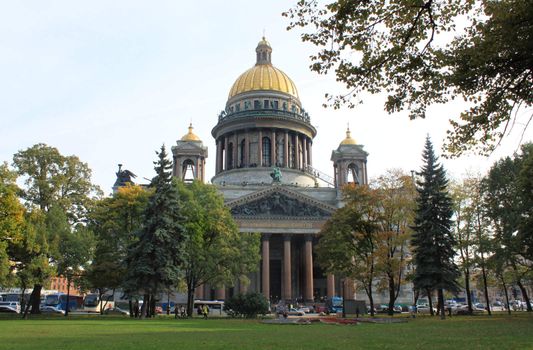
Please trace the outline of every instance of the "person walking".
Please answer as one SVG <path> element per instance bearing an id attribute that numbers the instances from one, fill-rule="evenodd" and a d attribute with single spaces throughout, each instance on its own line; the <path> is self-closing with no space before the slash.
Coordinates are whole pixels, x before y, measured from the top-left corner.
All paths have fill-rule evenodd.
<path id="1" fill-rule="evenodd" d="M 207 319 L 208 317 L 209 309 L 207 305 L 203 305 L 202 310 L 204 319 Z"/>

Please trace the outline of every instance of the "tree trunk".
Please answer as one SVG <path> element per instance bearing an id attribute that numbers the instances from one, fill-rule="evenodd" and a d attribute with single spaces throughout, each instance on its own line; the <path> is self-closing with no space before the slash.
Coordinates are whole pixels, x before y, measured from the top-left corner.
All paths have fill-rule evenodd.
<path id="1" fill-rule="evenodd" d="M 102 290 L 102 288 L 98 288 L 98 300 L 97 302 L 100 310 L 99 311 L 100 315 L 103 315 L 104 313 L 104 306 L 101 301 L 104 293 Z"/>
<path id="2" fill-rule="evenodd" d="M 134 317 L 133 303 L 131 299 L 131 297 L 128 302 L 129 310 L 131 319 L 132 318 Z"/>
<path id="3" fill-rule="evenodd" d="M 470 283 L 470 272 L 468 268 L 465 268 L 464 270 L 465 286 L 465 290 L 467 297 L 468 312 L 470 315 L 473 314 L 472 300 L 471 296 Z"/>
<path id="4" fill-rule="evenodd" d="M 440 319 L 443 320 L 445 319 L 444 299 L 444 297 L 443 289 L 439 288 L 438 291 L 438 301 L 440 313 Z"/>
<path id="5" fill-rule="evenodd" d="M 396 291 L 394 277 L 395 276 L 388 276 L 389 282 L 389 300 L 388 311 L 388 315 L 393 316 L 394 314 L 394 305 L 396 298 Z"/>
<path id="6" fill-rule="evenodd" d="M 192 317 L 193 316 L 194 296 L 194 284 L 189 284 L 187 290 L 187 315 L 188 317 Z"/>
<path id="7" fill-rule="evenodd" d="M 518 279 L 517 282 L 517 284 L 521 290 L 522 296 L 525 300 L 527 307 L 527 312 L 531 312 L 533 311 L 532 308 L 531 303 L 526 290 L 522 283 L 520 279 Z"/>
<path id="8" fill-rule="evenodd" d="M 21 288 L 20 302 L 21 306 L 21 312 L 23 312 L 25 310 L 26 306 L 25 293 L 26 287 L 24 284 Z"/>
<path id="9" fill-rule="evenodd" d="M 488 311 L 488 315 L 491 316 L 491 312 L 489 296 L 488 291 L 487 281 L 487 277 L 485 267 L 483 254 L 481 254 L 482 262 L 482 273 L 484 289 L 484 293 L 487 311 Z"/>
<path id="10" fill-rule="evenodd" d="M 150 304 L 151 308 L 151 316 L 152 318 L 156 316 L 156 292 L 154 292 L 151 296 Z"/>
<path id="11" fill-rule="evenodd" d="M 429 303 L 430 315 L 433 316 L 434 316 L 434 313 L 432 303 L 432 298 L 431 291 L 428 289 L 426 289 L 426 291 Z"/>
<path id="12" fill-rule="evenodd" d="M 34 288 L 31 293 L 30 298 L 26 306 L 22 316 L 23 319 L 26 319 L 31 306 L 35 297 L 35 285 Z"/>
<path id="13" fill-rule="evenodd" d="M 372 293 L 372 281 L 369 282 L 367 286 L 368 291 L 368 295 L 370 307 L 371 317 L 373 317 L 375 316 L 374 309 L 374 303 Z"/>
<path id="14" fill-rule="evenodd" d="M 149 300 L 149 296 L 148 294 L 144 294 L 143 303 L 141 307 L 140 316 L 141 319 L 143 319 L 146 317 L 147 309 L 147 304 Z"/>
<path id="15" fill-rule="evenodd" d="M 67 317 L 69 313 L 70 305 L 70 280 L 67 274 L 67 289 L 66 304 L 65 317 Z"/>
<path id="16" fill-rule="evenodd" d="M 509 298 L 508 293 L 507 286 L 503 277 L 503 275 L 502 274 L 501 279 L 504 290 L 506 300 L 506 304 L 507 310 L 509 315 L 511 315 L 511 312 L 509 302 Z"/>
<path id="17" fill-rule="evenodd" d="M 42 285 L 38 284 L 35 284 L 34 287 L 32 294 L 35 293 L 33 299 L 31 303 L 31 314 L 40 314 L 40 303 L 41 295 Z"/>

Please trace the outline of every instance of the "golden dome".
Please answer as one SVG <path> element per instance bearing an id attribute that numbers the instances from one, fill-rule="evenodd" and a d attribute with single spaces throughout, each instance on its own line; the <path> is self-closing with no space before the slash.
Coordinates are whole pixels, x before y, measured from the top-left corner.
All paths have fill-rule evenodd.
<path id="1" fill-rule="evenodd" d="M 189 129 L 188 133 L 181 138 L 181 141 L 201 141 L 201 140 L 197 135 L 192 132 L 193 128 L 193 127 L 191 122 L 189 126 L 188 130 Z"/>
<path id="2" fill-rule="evenodd" d="M 339 144 L 342 145 L 357 145 L 356 140 L 351 137 L 351 133 L 349 128 L 348 126 L 346 133 L 346 138 Z"/>
<path id="3" fill-rule="evenodd" d="M 289 94 L 298 99 L 298 94 L 295 83 L 283 72 L 271 64 L 271 54 L 272 50 L 270 45 L 267 40 L 263 37 L 256 47 L 257 59 L 256 65 L 240 75 L 231 88 L 228 99 L 245 92 L 256 91 L 277 91 Z"/>

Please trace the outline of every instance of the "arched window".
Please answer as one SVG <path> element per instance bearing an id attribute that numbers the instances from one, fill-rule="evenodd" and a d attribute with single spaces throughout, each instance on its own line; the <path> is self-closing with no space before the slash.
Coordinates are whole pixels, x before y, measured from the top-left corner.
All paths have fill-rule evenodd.
<path id="1" fill-rule="evenodd" d="M 185 182 L 192 182 L 196 177 L 196 167 L 194 163 L 191 159 L 187 159 L 183 162 L 182 167 L 182 180 Z"/>
<path id="2" fill-rule="evenodd" d="M 347 169 L 348 174 L 347 172 L 346 182 L 349 183 L 362 184 L 362 182 L 360 180 L 359 173 L 359 169 L 357 165 L 353 163 L 350 163 Z"/>
<path id="3" fill-rule="evenodd" d="M 262 142 L 262 165 L 265 166 L 270 167 L 271 165 L 271 143 L 270 138 L 266 137 L 263 137 Z"/>
<path id="4" fill-rule="evenodd" d="M 232 169 L 234 167 L 233 160 L 233 143 L 229 143 L 228 145 L 227 156 L 228 162 L 227 166 L 228 170 Z"/>
<path id="5" fill-rule="evenodd" d="M 246 141 L 247 140 L 243 139 L 240 144 L 240 158 L 239 165 L 240 167 L 244 167 L 246 164 L 245 159 Z"/>

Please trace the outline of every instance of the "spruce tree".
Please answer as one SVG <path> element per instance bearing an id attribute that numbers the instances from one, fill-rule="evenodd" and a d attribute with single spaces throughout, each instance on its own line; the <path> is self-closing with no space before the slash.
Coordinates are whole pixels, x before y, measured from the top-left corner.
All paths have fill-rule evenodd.
<path id="1" fill-rule="evenodd" d="M 158 156 L 158 161 L 154 162 L 157 175 L 152 180 L 150 186 L 154 192 L 150 199 L 145 212 L 145 221 L 142 228 L 138 233 L 138 241 L 132 244 L 126 261 L 128 269 L 126 279 L 129 293 L 142 292 L 145 296 L 141 315 L 153 315 L 153 310 L 157 293 L 176 284 L 179 279 L 183 240 L 184 236 L 183 219 L 181 213 L 181 203 L 177 186 L 173 182 L 171 171 L 171 163 L 167 158 L 167 154 L 163 144 L 160 152 L 156 152 Z"/>
<path id="2" fill-rule="evenodd" d="M 414 286 L 418 290 L 424 290 L 428 292 L 438 290 L 438 295 L 441 318 L 444 318 L 444 300 L 443 293 L 444 289 L 454 292 L 458 290 L 457 278 L 461 275 L 454 261 L 454 250 L 455 242 L 451 231 L 452 225 L 452 200 L 447 190 L 448 182 L 444 168 L 437 160 L 429 135 L 426 140 L 423 156 L 424 165 L 418 174 L 417 187 L 418 194 L 416 216 L 413 229 L 414 233 L 412 242 L 415 268 Z"/>

